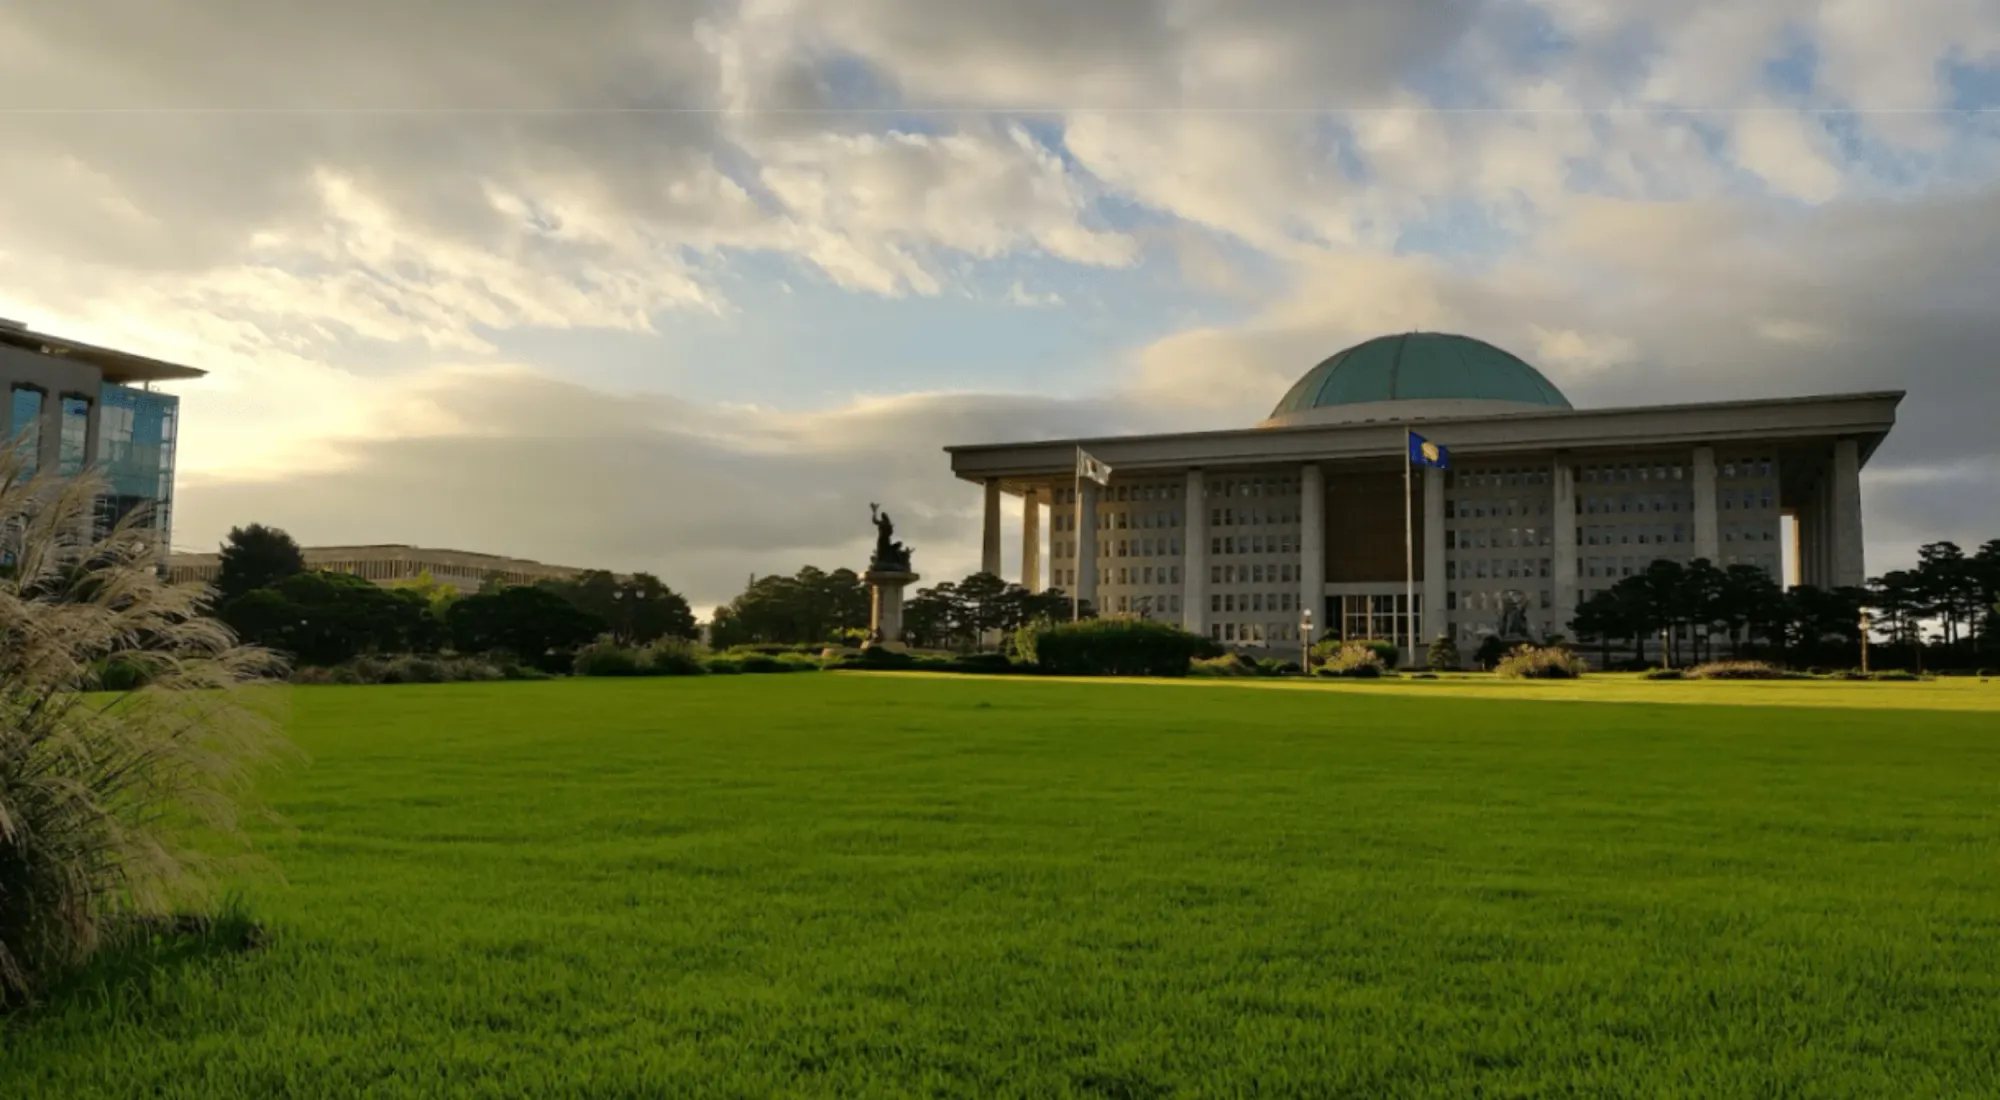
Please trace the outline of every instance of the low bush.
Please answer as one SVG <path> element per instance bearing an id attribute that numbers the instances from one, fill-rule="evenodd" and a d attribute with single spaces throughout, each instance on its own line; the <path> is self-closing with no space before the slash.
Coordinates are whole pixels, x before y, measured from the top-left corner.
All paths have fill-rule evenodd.
<path id="1" fill-rule="evenodd" d="M 589 677 L 627 677 L 640 675 L 641 671 L 639 655 L 630 649 L 610 641 L 598 641 L 586 646 L 577 652 L 571 669 L 575 675 Z"/>
<path id="2" fill-rule="evenodd" d="M 403 684 L 429 684 L 492 681 L 511 678 L 547 678 L 545 674 L 509 676 L 505 669 L 481 658 L 471 657 L 405 655 L 388 658 L 365 656 L 338 665 L 323 667 L 299 667 L 292 671 L 291 682 L 302 685 L 369 686 Z"/>
<path id="3" fill-rule="evenodd" d="M 1386 670 L 1386 662 L 1380 650 L 1371 643 L 1355 642 L 1342 645 L 1328 653 L 1318 671 L 1319 676 L 1349 678 L 1380 678 Z"/>
<path id="4" fill-rule="evenodd" d="M 1499 661 L 1494 670 L 1497 675 L 1506 678 L 1557 679 L 1579 679 L 1587 670 L 1586 662 L 1565 648 L 1552 646 L 1542 647 L 1524 644 L 1518 646 Z"/>
<path id="5" fill-rule="evenodd" d="M 703 664 L 706 671 L 711 674 L 722 675 L 729 675 L 740 674 L 745 671 L 741 659 L 736 657 L 721 655 L 714 655 L 704 659 Z"/>
<path id="6" fill-rule="evenodd" d="M 784 663 L 775 656 L 763 653 L 753 652 L 744 654 L 737 658 L 740 669 L 743 673 L 780 673 L 793 671 L 793 667 Z"/>
<path id="7" fill-rule="evenodd" d="M 1297 674 L 1300 670 L 1300 664 L 1296 661 L 1280 660 L 1272 658 L 1264 658 L 1256 662 L 1256 671 L 1259 676 L 1274 677 Z"/>
<path id="8" fill-rule="evenodd" d="M 1192 660 L 1213 655 L 1212 640 L 1190 633 L 1172 624 L 1150 620 L 1110 619 L 1053 624 L 1036 633 L 1032 646 L 1038 668 L 1043 672 L 1064 675 L 1088 675 L 1181 677 L 1188 674 Z"/>
<path id="9" fill-rule="evenodd" d="M 1678 681 L 1688 679 L 1688 675 L 1679 669 L 1669 668 L 1656 668 L 1642 674 L 1642 679 L 1656 681 Z"/>
<path id="10" fill-rule="evenodd" d="M 145 687 L 152 678 L 149 668 L 137 660 L 123 656 L 110 658 L 98 670 L 96 676 L 96 689 L 107 692 L 129 692 Z"/>
<path id="11" fill-rule="evenodd" d="M 1917 682 L 1927 678 L 1913 672 L 1905 670 L 1886 670 L 1879 672 L 1873 673 L 1871 679 L 1878 682 Z"/>
<path id="12" fill-rule="evenodd" d="M 1798 673 L 1766 662 L 1747 660 L 1712 661 L 1687 670 L 1687 678 L 1701 680 L 1781 680 L 1810 678 L 1806 674 Z"/>
<path id="13" fill-rule="evenodd" d="M 1191 662 L 1188 672 L 1188 676 L 1204 678 L 1241 678 L 1257 675 L 1254 670 L 1246 668 L 1232 656 L 1198 659 Z"/>
<path id="14" fill-rule="evenodd" d="M 640 652 L 639 661 L 644 674 L 659 676 L 676 676 L 701 675 L 707 671 L 702 661 L 703 652 L 697 644 L 685 639 L 669 637 L 656 641 Z"/>
<path id="15" fill-rule="evenodd" d="M 775 658 L 778 664 L 783 666 L 782 670 L 797 672 L 805 671 L 816 672 L 821 670 L 823 666 L 819 660 L 805 653 L 796 652 L 779 655 Z"/>
<path id="16" fill-rule="evenodd" d="M 1326 639 L 1314 644 L 1311 651 L 1314 658 L 1322 663 L 1331 660 L 1346 647 L 1356 646 L 1366 648 L 1377 656 L 1384 668 L 1394 668 L 1400 660 L 1401 650 L 1396 642 L 1380 639 L 1358 639 L 1352 640 Z"/>
<path id="17" fill-rule="evenodd" d="M 1456 671 L 1462 667 L 1462 656 L 1453 638 L 1448 634 L 1440 634 L 1429 646 L 1426 655 L 1426 667 L 1433 671 Z"/>
<path id="18" fill-rule="evenodd" d="M 983 674 L 1006 674 L 1015 671 L 1014 663 L 1005 655 L 1000 653 L 983 652 L 964 654 L 951 659 L 950 664 L 954 671 Z"/>

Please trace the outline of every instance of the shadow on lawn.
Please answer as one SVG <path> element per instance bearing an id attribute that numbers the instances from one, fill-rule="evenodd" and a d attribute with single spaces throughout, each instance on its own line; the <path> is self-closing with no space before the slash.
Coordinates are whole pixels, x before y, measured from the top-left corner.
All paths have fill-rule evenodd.
<path id="1" fill-rule="evenodd" d="M 60 1010 L 79 1003 L 114 1008 L 143 1003 L 158 979 L 186 968 L 207 966 L 264 948 L 270 940 L 264 925 L 251 916 L 246 901 L 231 894 L 213 914 L 178 914 L 137 919 L 111 934 L 98 952 L 86 963 L 51 983 L 34 1002 L 0 1003 L 0 1020 L 20 1025 L 43 1013 Z"/>

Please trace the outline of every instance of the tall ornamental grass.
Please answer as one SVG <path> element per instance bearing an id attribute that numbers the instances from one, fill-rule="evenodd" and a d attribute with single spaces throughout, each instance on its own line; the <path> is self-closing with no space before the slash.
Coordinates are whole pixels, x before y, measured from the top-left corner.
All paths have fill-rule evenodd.
<path id="1" fill-rule="evenodd" d="M 181 906 L 208 901 L 219 869 L 243 848 L 239 820 L 248 773 L 284 746 L 268 708 L 240 686 L 282 675 L 282 664 L 267 651 L 239 645 L 229 630 L 205 614 L 205 589 L 167 586 L 157 573 L 157 544 L 132 516 L 101 536 L 92 529 L 101 480 L 29 476 L 18 452 L 0 450 L 0 1005 L 29 1000 L 43 984 L 128 930 L 141 928 Z M 137 670 L 117 681 L 126 690 L 103 692 L 101 671 L 112 664 Z M 186 843 L 197 832 L 204 837 L 201 852 Z"/>

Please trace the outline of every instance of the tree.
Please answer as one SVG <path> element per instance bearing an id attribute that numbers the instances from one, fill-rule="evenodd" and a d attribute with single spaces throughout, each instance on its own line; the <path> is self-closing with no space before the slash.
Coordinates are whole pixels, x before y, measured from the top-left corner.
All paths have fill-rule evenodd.
<path id="1" fill-rule="evenodd" d="M 270 586 L 247 593 L 223 606 L 219 615 L 247 641 L 289 654 L 304 665 L 329 665 L 343 662 L 365 653 L 431 652 L 442 642 L 442 632 L 430 614 L 430 603 L 416 590 L 382 588 L 358 576 L 336 572 L 312 571 L 286 577 Z"/>
<path id="2" fill-rule="evenodd" d="M 1779 619 L 1784 592 L 1765 569 L 1745 564 L 1735 564 L 1724 569 L 1712 612 L 1728 630 L 1732 644 L 1732 656 L 1740 656 L 1742 643 L 1746 636 L 1772 639 L 1773 625 Z"/>
<path id="3" fill-rule="evenodd" d="M 237 687 L 283 674 L 282 664 L 267 652 L 239 644 L 224 625 L 206 616 L 202 588 L 166 585 L 157 573 L 156 535 L 127 517 L 100 531 L 91 522 L 105 483 L 94 473 L 67 480 L 27 477 L 18 453 L 0 452 L 0 530 L 11 569 L 0 580 L 0 1006 L 20 1003 L 130 925 L 208 891 L 222 850 L 248 845 L 238 824 L 254 769 L 285 747 L 274 725 L 253 710 Z M 117 662 L 139 686 L 108 697 L 97 693 L 101 670 Z"/>
<path id="4" fill-rule="evenodd" d="M 1450 634 L 1441 632 L 1431 643 L 1427 652 L 1427 667 L 1432 671 L 1456 671 L 1462 667 L 1462 658 L 1457 646 Z"/>
<path id="5" fill-rule="evenodd" d="M 571 579 L 542 581 L 539 586 L 565 599 L 574 606 L 609 623 L 617 640 L 626 645 L 645 645 L 668 636 L 692 639 L 700 634 L 688 601 L 651 574 L 637 573 L 622 581 L 607 571 L 591 570 Z"/>
<path id="6" fill-rule="evenodd" d="M 608 625 L 601 618 L 580 609 L 561 596 L 540 587 L 515 586 L 459 599 L 450 609 L 447 625 L 455 647 L 465 653 L 507 652 L 536 667 L 553 673 L 570 667 L 575 651 L 606 631 Z"/>
<path id="7" fill-rule="evenodd" d="M 231 529 L 220 551 L 220 563 L 215 585 L 219 603 L 226 603 L 251 591 L 270 586 L 287 577 L 304 572 L 306 567 L 302 551 L 297 543 L 283 530 L 258 524 Z"/>

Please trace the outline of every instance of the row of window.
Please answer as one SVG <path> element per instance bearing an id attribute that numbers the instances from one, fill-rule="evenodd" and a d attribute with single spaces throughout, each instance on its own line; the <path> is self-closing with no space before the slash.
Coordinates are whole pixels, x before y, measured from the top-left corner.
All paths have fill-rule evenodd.
<path id="1" fill-rule="evenodd" d="M 1447 499 L 1445 506 L 1445 517 L 1451 519 L 1527 516 L 1549 514 L 1551 505 L 1548 499 L 1526 499 L 1516 498 L 1494 499 L 1467 498 L 1463 499 Z"/>
<path id="2" fill-rule="evenodd" d="M 1154 483 L 1150 484 L 1123 484 L 1101 488 L 1098 499 L 1104 503 L 1114 503 L 1179 500 L 1182 496 L 1181 486 L 1173 483 Z M 1052 494 L 1052 504 L 1057 505 L 1075 505 L 1078 501 L 1078 493 L 1075 487 L 1056 487 Z"/>
<path id="3" fill-rule="evenodd" d="M 1546 466 L 1536 467 L 1477 468 L 1447 471 L 1447 489 L 1490 489 L 1551 484 L 1551 468 Z"/>
<path id="4" fill-rule="evenodd" d="M 1552 545 L 1552 532 L 1549 528 L 1495 528 L 1459 531 L 1447 530 L 1444 536 L 1446 549 L 1462 551 L 1543 546 Z"/>
<path id="5" fill-rule="evenodd" d="M 92 402 L 88 397 L 66 394 L 60 397 L 58 449 L 58 475 L 64 477 L 75 476 L 83 470 L 86 460 Z M 41 443 L 41 420 L 46 395 L 38 386 L 16 385 L 11 394 L 11 425 L 9 445 L 23 448 L 26 472 L 32 474 L 39 466 L 39 450 Z"/>
<path id="6" fill-rule="evenodd" d="M 1287 583 L 1300 580 L 1300 568 L 1294 563 L 1274 563 L 1267 565 L 1259 563 L 1244 565 L 1214 565 L 1210 567 L 1212 584 Z"/>
<path id="7" fill-rule="evenodd" d="M 1255 644 L 1276 643 L 1295 643 L 1299 641 L 1299 626 L 1291 623 L 1224 622 L 1210 624 L 1211 639 L 1220 641 Z"/>
<path id="8" fill-rule="evenodd" d="M 1124 510 L 1112 511 L 1100 511 L 1096 513 L 1095 526 L 1099 530 L 1154 529 L 1174 529 L 1180 526 L 1179 512 L 1164 511 L 1129 512 Z M 1052 529 L 1061 532 L 1072 532 L 1077 530 L 1075 513 L 1058 511 L 1052 516 Z"/>
<path id="9" fill-rule="evenodd" d="M 1552 562 L 1550 558 L 1530 559 L 1515 558 L 1511 559 L 1480 559 L 1461 562 L 1446 561 L 1446 580 L 1503 579 L 1517 579 L 1537 576 L 1546 578 L 1552 575 Z"/>
<path id="10" fill-rule="evenodd" d="M 1284 508 L 1272 509 L 1247 508 L 1239 511 L 1233 508 L 1212 508 L 1210 512 L 1210 525 L 1215 527 L 1269 525 L 1276 524 L 1296 524 L 1299 520 L 1298 512 Z"/>
<path id="11" fill-rule="evenodd" d="M 1176 594 L 1157 595 L 1120 595 L 1115 598 L 1112 609 L 1119 613 L 1134 614 L 1147 617 L 1154 613 L 1167 614 L 1178 614 L 1182 609 L 1182 598 Z"/>
<path id="12" fill-rule="evenodd" d="M 1241 497 L 1291 498 L 1296 499 L 1301 490 L 1299 480 L 1294 477 L 1250 477 L 1246 478 L 1220 478 L 1206 483 L 1206 495 L 1210 498 L 1222 498 Z"/>
<path id="13" fill-rule="evenodd" d="M 1505 610 L 1507 603 L 1506 592 L 1498 590 L 1484 591 L 1446 591 L 1446 609 L 1472 612 L 1497 612 Z M 1539 592 L 1539 607 L 1546 610 L 1553 606 L 1553 592 L 1545 589 Z"/>
<path id="14" fill-rule="evenodd" d="M 1180 539 L 1157 538 L 1146 538 L 1133 540 L 1100 540 L 1097 545 L 1099 559 L 1135 557 L 1179 557 L 1184 553 L 1184 544 Z M 1065 560 L 1075 558 L 1078 553 L 1078 543 L 1070 540 L 1052 540 L 1051 545 L 1051 557 Z"/>
<path id="15" fill-rule="evenodd" d="M 1210 598 L 1210 613 L 1262 612 L 1289 612 L 1297 610 L 1298 594 L 1292 590 L 1266 593 L 1261 592 L 1243 593 L 1211 593 Z"/>

